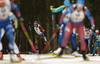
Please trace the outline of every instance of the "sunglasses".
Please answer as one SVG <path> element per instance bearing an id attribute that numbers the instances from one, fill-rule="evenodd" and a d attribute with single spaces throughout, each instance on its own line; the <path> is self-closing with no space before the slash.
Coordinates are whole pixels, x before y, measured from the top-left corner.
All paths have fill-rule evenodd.
<path id="1" fill-rule="evenodd" d="M 77 4 L 78 7 L 83 7 L 85 5 L 81 4 Z"/>
<path id="2" fill-rule="evenodd" d="M 34 23 L 34 25 L 38 25 L 38 23 Z"/>

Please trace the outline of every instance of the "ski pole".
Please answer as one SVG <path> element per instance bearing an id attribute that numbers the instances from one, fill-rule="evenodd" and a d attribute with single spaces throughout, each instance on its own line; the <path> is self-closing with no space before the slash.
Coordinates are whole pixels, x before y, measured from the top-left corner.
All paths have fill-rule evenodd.
<path id="1" fill-rule="evenodd" d="M 60 29 L 60 27 L 58 27 L 57 31 L 53 34 L 49 41 L 46 45 L 42 51 L 42 53 L 45 51 L 50 44 L 52 40 L 53 40 L 55 36 L 58 32 Z"/>
<path id="2" fill-rule="evenodd" d="M 55 32 L 54 23 L 54 16 L 52 11 L 52 24 L 53 34 L 53 36 Z M 55 41 L 55 36 L 54 39 Z"/>
<path id="3" fill-rule="evenodd" d="M 50 44 L 54 37 L 55 37 L 55 33 L 52 38 L 51 36 L 51 39 L 49 40 L 50 42 L 47 41 L 47 43 L 45 47 L 43 48 L 42 53 L 44 53 L 44 52 L 47 48 L 49 45 L 51 49 L 52 49 Z"/>
<path id="4" fill-rule="evenodd" d="M 36 49 L 34 45 L 27 32 L 22 22 L 23 21 L 19 21 L 20 24 L 23 31 L 29 42 L 34 52 L 36 52 Z"/>

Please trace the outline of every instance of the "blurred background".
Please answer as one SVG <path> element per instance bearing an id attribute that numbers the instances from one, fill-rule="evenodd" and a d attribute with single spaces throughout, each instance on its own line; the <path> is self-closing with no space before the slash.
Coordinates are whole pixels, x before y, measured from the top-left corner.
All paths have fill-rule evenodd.
<path id="1" fill-rule="evenodd" d="M 50 5 L 53 5 L 54 7 L 55 8 L 60 6 L 63 5 L 63 1 L 65 0 L 17 0 L 13 1 L 18 5 L 19 8 L 23 18 L 24 18 L 24 24 L 26 28 L 26 29 L 30 35 L 29 26 L 29 21 L 32 27 L 34 21 L 36 21 L 40 22 L 41 26 L 45 29 L 45 36 L 46 36 L 48 40 L 52 37 L 53 33 L 52 28 L 52 17 L 50 7 Z M 100 31 L 100 1 L 98 0 L 85 0 L 85 5 L 87 6 L 91 13 L 94 18 L 96 27 L 96 29 L 99 29 Z M 16 43 L 18 46 L 21 53 L 26 53 L 24 54 L 31 52 L 33 52 L 31 47 L 25 35 L 24 34 L 24 33 L 21 28 L 19 24 L 19 28 L 17 30 Z M 2 40 L 3 44 L 3 52 L 6 53 L 7 53 L 8 49 L 8 40 L 6 36 L 7 35 L 5 35 Z M 58 12 L 60 13 L 56 13 L 54 14 L 54 18 L 55 32 L 57 29 L 56 25 L 58 24 L 60 17 L 62 13 L 63 12 Z M 57 36 L 56 36 L 54 41 L 51 42 L 52 49 L 53 51 L 57 49 L 58 45 L 57 47 L 57 43 L 58 33 Z M 32 39 L 34 44 L 36 44 L 37 42 L 36 43 L 36 38 L 37 34 L 35 33 L 34 29 L 30 30 L 32 31 Z M 89 26 L 90 28 L 90 22 L 87 18 L 87 16 L 84 21 L 85 26 Z M 71 47 L 70 38 L 69 40 L 69 44 L 68 42 L 69 47 Z M 39 42 L 38 43 L 45 43 L 41 41 Z M 46 52 L 50 52 L 48 50 L 50 49 L 47 49 Z M 72 0 L 75 2 L 73 3 L 76 3 L 76 0 Z M 70 0 L 71 3 L 73 1 L 71 0 Z M 78 43 L 78 38 L 77 41 Z M 45 47 L 40 47 L 43 48 Z"/>

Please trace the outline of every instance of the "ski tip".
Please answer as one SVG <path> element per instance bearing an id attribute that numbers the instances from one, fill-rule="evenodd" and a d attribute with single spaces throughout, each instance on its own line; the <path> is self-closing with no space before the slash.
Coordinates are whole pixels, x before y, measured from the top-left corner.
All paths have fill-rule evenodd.
<path id="1" fill-rule="evenodd" d="M 83 60 L 88 61 L 89 61 L 89 58 L 87 58 Z"/>
<path id="2" fill-rule="evenodd" d="M 11 63 L 20 63 L 22 61 L 11 61 Z"/>

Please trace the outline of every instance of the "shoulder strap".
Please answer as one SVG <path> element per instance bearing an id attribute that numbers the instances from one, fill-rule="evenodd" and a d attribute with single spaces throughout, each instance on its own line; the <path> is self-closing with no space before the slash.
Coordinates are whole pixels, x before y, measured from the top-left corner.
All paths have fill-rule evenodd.
<path id="1" fill-rule="evenodd" d="M 75 6 L 73 11 L 71 12 L 74 12 L 76 10 L 77 6 Z M 85 16 L 85 7 L 83 7 L 83 12 Z"/>
<path id="2" fill-rule="evenodd" d="M 83 7 L 83 12 L 85 16 L 85 7 Z"/>

